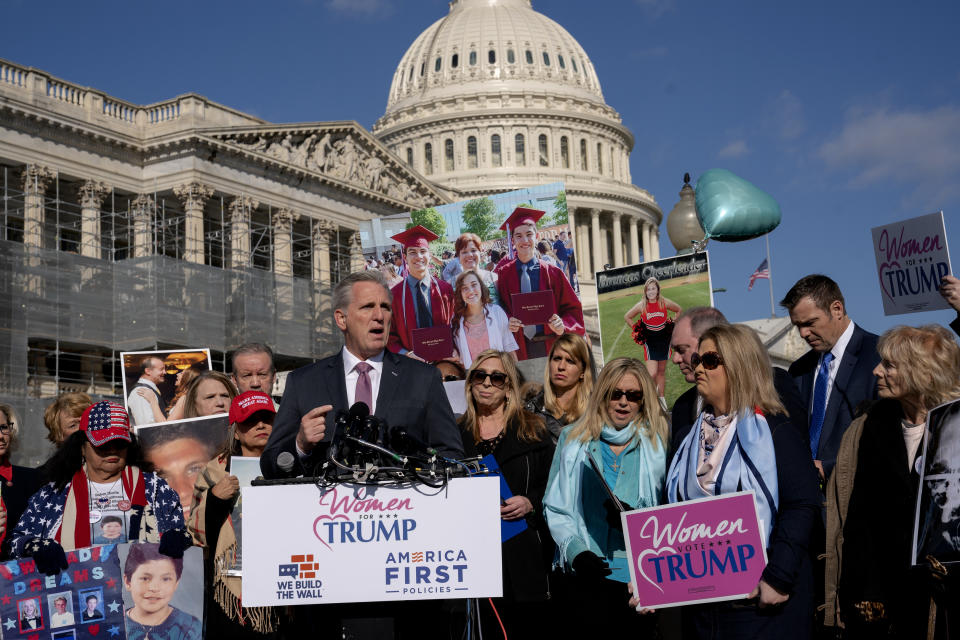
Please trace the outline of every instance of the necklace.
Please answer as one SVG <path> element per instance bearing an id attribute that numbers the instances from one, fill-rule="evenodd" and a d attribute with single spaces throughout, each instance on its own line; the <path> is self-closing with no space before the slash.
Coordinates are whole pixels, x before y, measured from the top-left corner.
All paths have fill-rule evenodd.
<path id="1" fill-rule="evenodd" d="M 110 496 L 121 481 L 119 477 L 105 492 L 101 492 L 96 489 L 93 482 L 88 480 L 92 502 L 97 508 L 102 509 L 106 508 L 109 504 Z"/>

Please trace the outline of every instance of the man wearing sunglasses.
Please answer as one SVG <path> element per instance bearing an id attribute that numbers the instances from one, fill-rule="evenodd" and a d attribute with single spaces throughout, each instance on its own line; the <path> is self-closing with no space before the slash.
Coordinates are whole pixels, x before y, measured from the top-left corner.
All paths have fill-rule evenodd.
<path id="1" fill-rule="evenodd" d="M 705 369 L 713 369 L 720 365 L 715 354 L 703 354 L 702 359 L 698 351 L 699 337 L 711 327 L 729 324 L 722 312 L 711 307 L 694 307 L 683 311 L 676 319 L 671 339 L 671 359 L 678 367 L 688 383 L 695 383 L 694 369 L 702 362 Z M 807 409 L 797 387 L 788 372 L 778 367 L 773 367 L 774 385 L 780 399 L 790 416 L 790 420 L 806 440 L 807 436 Z M 695 385 L 678 397 L 672 409 L 671 456 L 689 432 L 701 409 L 701 402 Z"/>
<path id="2" fill-rule="evenodd" d="M 410 434 L 450 457 L 462 456 L 462 441 L 442 385 L 440 372 L 433 366 L 386 350 L 393 310 L 391 293 L 382 274 L 372 270 L 354 273 L 342 279 L 333 289 L 334 320 L 344 337 L 344 347 L 337 354 L 291 372 L 287 379 L 284 393 L 269 441 L 261 457 L 261 468 L 266 478 L 280 477 L 289 473 L 310 473 L 322 462 L 334 432 L 333 426 L 336 416 L 359 402 L 367 404 L 371 414 L 386 421 L 390 427 L 405 427 Z M 291 471 L 280 470 L 277 457 L 284 452 L 293 453 L 297 463 Z"/>
<path id="3" fill-rule="evenodd" d="M 836 282 L 824 275 L 814 274 L 800 279 L 779 303 L 788 310 L 792 322 L 811 349 L 788 368 L 799 388 L 801 396 L 809 408 L 809 441 L 814 462 L 823 481 L 829 478 L 834 466 L 842 438 L 861 404 L 877 397 L 876 377 L 872 373 L 881 360 L 877 350 L 878 336 L 865 331 L 853 323 L 846 313 L 844 298 Z"/>

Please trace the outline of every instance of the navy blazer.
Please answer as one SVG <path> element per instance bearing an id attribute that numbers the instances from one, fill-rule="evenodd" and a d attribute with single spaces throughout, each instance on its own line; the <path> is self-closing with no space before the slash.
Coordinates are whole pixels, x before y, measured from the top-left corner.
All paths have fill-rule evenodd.
<path id="1" fill-rule="evenodd" d="M 410 434 L 437 449 L 441 454 L 452 457 L 462 457 L 463 448 L 459 432 L 438 369 L 425 363 L 385 350 L 375 413 L 391 427 L 404 427 Z M 265 478 L 274 478 L 283 475 L 275 463 L 280 452 L 289 451 L 299 461 L 296 451 L 296 438 L 302 417 L 312 409 L 325 405 L 332 405 L 332 410 L 327 413 L 325 438 L 312 452 L 311 458 L 319 463 L 333 434 L 333 425 L 339 411 L 349 410 L 342 351 L 337 354 L 291 372 L 287 378 L 284 392 L 269 440 L 261 456 L 261 469 Z M 297 464 L 294 468 L 298 474 L 305 471 Z"/>
<path id="2" fill-rule="evenodd" d="M 842 438 L 847 428 L 859 412 L 858 408 L 866 402 L 876 398 L 876 379 L 872 372 L 880 361 L 877 349 L 878 336 L 868 332 L 855 325 L 853 333 L 840 362 L 826 408 L 817 458 L 822 461 L 825 478 L 829 478 L 834 466 Z M 814 378 L 820 362 L 820 353 L 810 350 L 793 363 L 789 369 L 808 408 L 808 413 L 812 413 Z"/>

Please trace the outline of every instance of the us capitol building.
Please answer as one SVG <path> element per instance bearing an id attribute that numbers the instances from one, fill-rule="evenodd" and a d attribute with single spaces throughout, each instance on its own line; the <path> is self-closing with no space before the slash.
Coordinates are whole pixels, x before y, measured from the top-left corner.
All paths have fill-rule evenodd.
<path id="1" fill-rule="evenodd" d="M 210 346 L 215 368 L 222 369 L 227 352 L 245 341 L 263 341 L 276 349 L 278 369 L 292 369 L 340 348 L 330 309 L 330 287 L 349 271 L 364 268 L 360 226 L 378 217 L 550 182 L 564 181 L 580 274 L 589 280 L 595 270 L 659 257 L 660 208 L 650 193 L 632 184 L 628 157 L 635 141 L 615 110 L 605 104 L 597 75 L 585 51 L 564 28 L 533 9 L 529 0 L 452 0 L 449 13 L 425 30 L 401 58 L 389 90 L 386 111 L 369 132 L 354 121 L 274 124 L 191 93 L 151 105 L 138 105 L 7 60 L 0 60 L 0 185 L 3 201 L 0 235 L 0 401 L 14 406 L 24 430 L 18 460 L 35 463 L 47 455 L 42 426 L 43 409 L 59 393 L 73 390 L 116 399 L 123 394 L 119 352 Z"/>

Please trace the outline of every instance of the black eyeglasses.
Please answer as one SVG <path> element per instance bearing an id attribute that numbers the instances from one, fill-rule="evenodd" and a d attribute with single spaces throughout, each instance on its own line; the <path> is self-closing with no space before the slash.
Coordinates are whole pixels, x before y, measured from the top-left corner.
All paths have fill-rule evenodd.
<path id="1" fill-rule="evenodd" d="M 691 364 L 694 369 L 701 364 L 702 364 L 705 370 L 713 370 L 725 363 L 719 353 L 710 351 L 702 354 L 694 353 L 691 356 Z"/>
<path id="2" fill-rule="evenodd" d="M 461 376 L 455 375 L 447 375 L 443 376 L 443 382 L 449 382 L 462 380 Z"/>
<path id="3" fill-rule="evenodd" d="M 499 372 L 488 372 L 481 370 L 474 370 L 470 375 L 470 382 L 473 384 L 483 384 L 487 377 L 490 377 L 490 382 L 494 387 L 502 389 L 505 385 L 508 379 L 507 373 Z"/>
<path id="4" fill-rule="evenodd" d="M 0 434 L 7 434 L 11 433 L 14 427 L 13 423 L 5 423 L 0 425 Z"/>
<path id="5" fill-rule="evenodd" d="M 614 389 L 611 394 L 611 400 L 618 401 L 625 396 L 628 401 L 634 403 L 639 403 L 643 398 L 643 391 L 635 390 L 626 391 L 618 389 Z"/>

